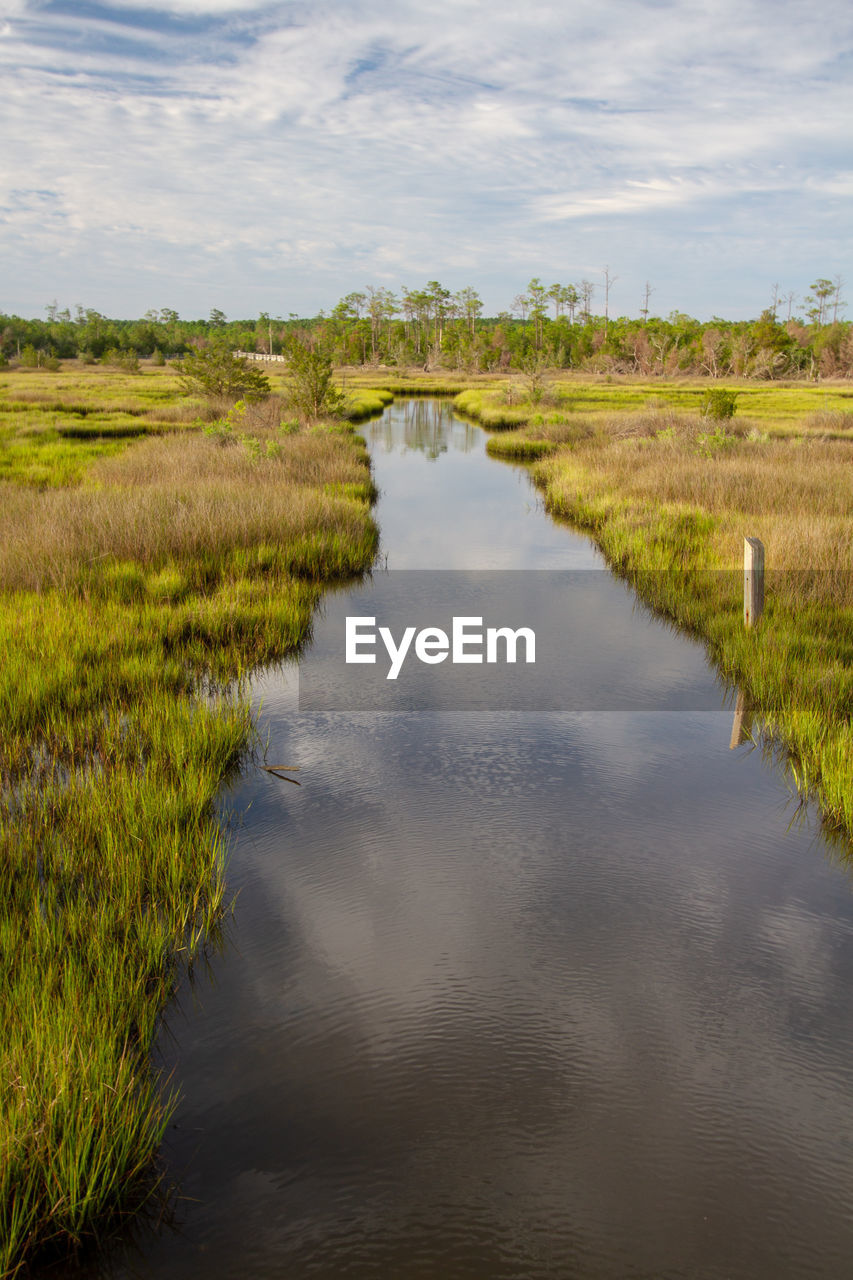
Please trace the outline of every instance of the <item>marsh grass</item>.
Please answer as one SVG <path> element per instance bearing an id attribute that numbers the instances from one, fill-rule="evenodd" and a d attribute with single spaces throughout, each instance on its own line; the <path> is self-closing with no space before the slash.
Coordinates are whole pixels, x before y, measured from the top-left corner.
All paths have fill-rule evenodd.
<path id="1" fill-rule="evenodd" d="M 461 414 L 492 430 L 510 429 L 526 424 L 537 410 L 532 404 L 525 407 L 508 403 L 505 391 L 471 388 L 461 392 L 454 398 L 454 407 Z"/>
<path id="2" fill-rule="evenodd" d="M 587 417 L 556 412 L 547 414 L 540 412 L 531 416 L 523 430 L 503 431 L 487 440 L 487 450 L 490 455 L 511 460 L 528 461 L 540 459 L 556 452 L 563 446 L 574 445 L 594 437 L 598 429 L 594 421 Z"/>
<path id="3" fill-rule="evenodd" d="M 849 443 L 804 437 L 788 438 L 708 429 L 708 423 L 680 414 L 658 429 L 647 414 L 614 416 L 598 424 L 586 439 L 568 443 L 533 469 L 550 511 L 591 532 L 614 568 L 634 583 L 644 600 L 708 642 L 710 654 L 725 675 L 747 693 L 768 736 L 784 742 L 798 787 L 818 800 L 827 824 L 853 834 L 853 487 L 850 482 L 853 452 Z M 765 616 L 753 631 L 744 629 L 742 617 L 743 538 L 757 535 L 765 544 L 768 570 Z"/>
<path id="4" fill-rule="evenodd" d="M 518 385 L 467 390 L 455 399 L 457 410 L 496 432 L 486 446 L 493 457 L 532 462 L 549 510 L 593 534 L 609 560 L 659 612 L 704 638 L 723 673 L 750 695 L 765 742 L 784 744 L 791 779 L 803 795 L 817 798 L 828 827 L 853 835 L 853 458 L 853 393 L 846 387 L 736 385 L 738 411 L 724 423 L 710 422 L 701 412 L 708 381 L 670 383 L 604 382 L 554 377 L 535 403 Z M 742 560 L 744 535 L 762 538 L 768 565 L 766 613 L 758 629 L 745 631 L 742 619 Z"/>
<path id="5" fill-rule="evenodd" d="M 384 375 L 373 370 L 366 385 L 373 389 L 377 389 L 390 393 L 395 396 L 416 397 L 433 397 L 454 396 L 463 391 L 470 384 L 466 377 L 436 377 L 430 374 L 418 373 L 407 374 L 399 373 Z M 348 379 L 350 387 L 359 387 L 364 384 L 357 374 Z"/>
<path id="6" fill-rule="evenodd" d="M 698 416 L 709 390 L 720 390 L 720 384 L 709 380 L 647 381 L 620 379 L 611 383 L 582 377 L 568 378 L 556 370 L 544 384 L 541 401 L 534 404 L 522 382 L 507 380 L 500 386 L 476 386 L 462 392 L 454 402 L 459 411 L 493 431 L 526 425 L 536 414 L 552 415 L 570 412 L 603 421 L 617 414 L 677 412 Z M 853 437 L 853 392 L 844 385 L 761 384 L 733 381 L 725 383 L 722 389 L 737 392 L 737 410 L 731 426 L 748 419 L 773 435 L 826 435 L 828 431 L 842 438 Z"/>
<path id="7" fill-rule="evenodd" d="M 49 375 L 35 382 L 30 375 L 17 372 L 0 374 L 0 479 L 26 486 L 59 488 L 79 484 L 93 459 L 121 452 L 136 437 L 179 431 L 217 414 L 218 407 L 178 399 L 178 380 L 168 371 L 157 370 L 143 376 L 118 373 L 100 368 Z M 77 442 L 85 442 L 86 448 L 79 448 Z"/>
<path id="8" fill-rule="evenodd" d="M 344 418 L 350 422 L 358 422 L 366 420 L 383 412 L 386 407 L 393 401 L 394 395 L 390 390 L 364 387 L 359 387 L 348 392 L 343 413 Z"/>
<path id="9" fill-rule="evenodd" d="M 240 430 L 208 434 L 185 421 L 185 408 L 159 398 L 156 414 L 173 412 L 179 431 L 122 444 L 74 438 L 41 442 L 44 487 L 21 475 L 0 484 L 0 926 L 0 1277 L 16 1276 L 35 1257 L 84 1245 L 160 1193 L 155 1155 L 175 1099 L 150 1070 L 149 1055 L 161 1012 L 183 970 L 202 956 L 221 919 L 225 898 L 223 835 L 213 816 L 213 801 L 226 774 L 239 766 L 253 733 L 250 711 L 239 695 L 239 679 L 258 663 L 279 659 L 304 643 L 323 584 L 365 569 L 374 558 L 378 535 L 368 509 L 373 490 L 364 444 L 340 429 L 282 430 L 280 405 L 259 406 L 240 420 Z M 89 406 L 78 420 L 91 421 L 119 375 L 97 369 L 75 377 L 73 404 Z M 13 411 L 19 426 L 6 447 L 20 443 L 42 405 L 30 410 Z M 134 377 L 134 387 L 169 384 L 165 375 Z"/>
<path id="10" fill-rule="evenodd" d="M 848 438 L 853 439 L 853 409 L 847 408 L 823 408 L 807 415 L 805 419 L 805 426 L 811 432 L 836 438 Z"/>

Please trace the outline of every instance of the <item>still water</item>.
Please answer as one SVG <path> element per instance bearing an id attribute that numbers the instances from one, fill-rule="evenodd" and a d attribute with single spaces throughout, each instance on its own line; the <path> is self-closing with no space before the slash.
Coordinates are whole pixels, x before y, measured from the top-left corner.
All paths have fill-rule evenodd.
<path id="1" fill-rule="evenodd" d="M 842 1277 L 853 1265 L 853 895 L 843 854 L 796 814 L 782 775 L 756 751 L 729 749 L 732 713 L 699 648 L 648 617 L 622 590 L 625 608 L 620 630 L 660 643 L 660 688 L 670 677 L 694 687 L 703 710 L 544 712 L 461 710 L 350 713 L 300 710 L 294 669 L 266 673 L 255 686 L 269 764 L 300 766 L 298 789 L 251 765 L 222 800 L 235 825 L 229 882 L 239 896 L 226 950 L 171 1014 L 160 1052 L 184 1093 L 166 1155 L 183 1188 L 177 1224 L 114 1263 L 109 1276 L 186 1280 L 498 1278 Z M 384 569 L 602 570 L 592 544 L 546 517 L 524 472 L 487 458 L 484 434 L 435 401 L 397 404 L 364 430 L 375 462 Z"/>

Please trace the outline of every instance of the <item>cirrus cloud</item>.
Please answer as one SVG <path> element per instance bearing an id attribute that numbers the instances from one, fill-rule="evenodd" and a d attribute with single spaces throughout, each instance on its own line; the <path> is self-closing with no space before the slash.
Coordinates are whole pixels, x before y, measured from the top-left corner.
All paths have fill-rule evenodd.
<path id="1" fill-rule="evenodd" d="M 542 6 L 522 15 L 508 3 L 402 1 L 392 10 L 371 0 L 319 4 L 220 0 L 113 1 L 13 0 L 6 6 L 0 50 L 6 135 L 0 193 L 0 242 L 8 265 L 2 308 L 36 313 L 55 295 L 125 315 L 163 304 L 201 314 L 216 304 L 237 315 L 261 309 L 310 313 L 369 281 L 397 286 L 434 278 L 481 287 L 489 310 L 502 309 L 532 274 L 567 281 L 609 262 L 619 273 L 614 305 L 636 312 L 644 279 L 654 279 L 659 308 L 751 315 L 765 305 L 771 283 L 803 291 L 814 277 L 848 268 L 852 14 L 846 3 L 828 0 L 820 24 L 803 25 L 799 8 L 788 2 L 627 0 Z"/>

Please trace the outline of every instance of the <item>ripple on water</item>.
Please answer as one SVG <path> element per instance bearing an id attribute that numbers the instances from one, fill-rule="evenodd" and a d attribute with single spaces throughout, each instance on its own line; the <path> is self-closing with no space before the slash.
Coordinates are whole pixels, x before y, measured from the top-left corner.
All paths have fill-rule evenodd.
<path id="1" fill-rule="evenodd" d="M 729 751 L 730 718 L 717 713 L 538 715 L 495 713 L 337 716 L 299 713 L 288 678 L 260 680 L 271 763 L 301 764 L 300 789 L 256 771 L 225 799 L 241 813 L 229 881 L 240 892 L 232 947 L 180 1032 L 175 1057 L 185 1096 L 169 1149 L 189 1197 L 183 1234 L 154 1243 L 130 1273 L 162 1280 L 327 1277 L 616 1279 L 838 1277 L 847 1273 L 853 1248 L 849 1119 L 853 1111 L 853 910 L 847 871 L 829 860 L 814 829 L 792 827 L 781 780 L 755 754 Z M 482 457 L 481 440 L 421 411 L 389 417 L 375 429 L 383 538 L 404 565 L 438 556 L 517 549 L 516 565 L 572 536 L 520 502 L 517 474 Z"/>

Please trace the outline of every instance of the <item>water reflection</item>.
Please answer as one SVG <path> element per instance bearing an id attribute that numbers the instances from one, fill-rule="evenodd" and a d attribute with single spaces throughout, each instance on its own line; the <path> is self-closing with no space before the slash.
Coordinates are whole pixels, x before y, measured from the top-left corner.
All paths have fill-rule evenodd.
<path id="1" fill-rule="evenodd" d="M 735 704 L 730 741 L 730 749 L 734 749 L 751 740 L 753 716 L 753 710 L 743 689 L 738 689 Z"/>
<path id="2" fill-rule="evenodd" d="M 603 560 L 590 541 L 554 524 L 544 513 L 541 500 L 525 471 L 494 464 L 485 454 L 486 436 L 482 430 L 455 417 L 450 403 L 423 399 L 393 404 L 381 419 L 368 423 L 363 430 L 372 452 L 380 500 L 377 511 L 386 566 L 395 569 L 571 569 L 604 568 Z"/>
<path id="3" fill-rule="evenodd" d="M 387 452 L 405 452 L 412 450 L 420 452 L 433 461 L 451 448 L 458 453 L 468 454 L 474 449 L 477 436 L 483 436 L 476 428 L 455 416 L 449 401 L 414 399 L 396 405 L 379 420 L 370 422 L 364 431 L 375 451 L 379 446 Z"/>
<path id="4" fill-rule="evenodd" d="M 853 1105 L 853 902 L 845 872 L 814 853 L 820 833 L 809 821 L 788 830 L 787 795 L 758 753 L 728 753 L 729 712 L 553 714 L 479 713 L 299 714 L 292 673 L 258 680 L 269 762 L 301 766 L 298 790 L 255 768 L 226 799 L 243 817 L 230 874 L 238 899 L 234 952 L 221 967 L 218 988 L 163 1050 L 186 1095 L 167 1152 L 184 1181 L 183 1228 L 108 1273 L 166 1280 L 447 1277 L 451 1280 L 724 1276 L 737 1280 L 846 1275 L 853 1246 L 851 1112 Z M 483 458 L 481 432 L 458 451 L 444 411 L 413 447 L 408 415 L 398 409 L 372 430 L 385 547 L 408 568 L 449 548 L 457 563 L 497 560 L 539 568 L 543 556 L 590 554 L 527 500 L 526 479 Z"/>

